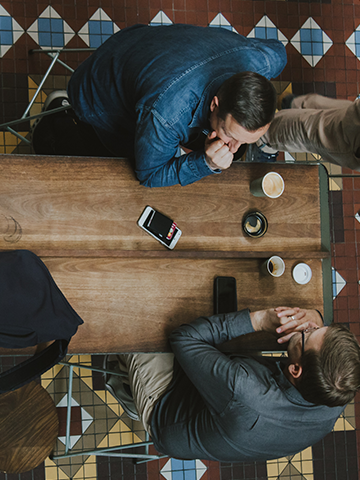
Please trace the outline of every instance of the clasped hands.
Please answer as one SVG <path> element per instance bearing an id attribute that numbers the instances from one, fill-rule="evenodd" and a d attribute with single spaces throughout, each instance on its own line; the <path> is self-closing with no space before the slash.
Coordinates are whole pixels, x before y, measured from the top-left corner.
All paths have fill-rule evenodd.
<path id="1" fill-rule="evenodd" d="M 298 307 L 278 307 L 274 309 L 264 310 L 250 313 L 251 322 L 255 331 L 265 331 L 279 335 L 278 342 L 280 344 L 288 342 L 291 337 L 296 333 L 306 330 L 309 328 L 318 328 L 324 326 L 321 316 L 318 311 L 302 309 Z"/>
<path id="2" fill-rule="evenodd" d="M 213 170 L 219 169 L 223 170 L 229 168 L 232 163 L 234 156 L 230 151 L 229 146 L 222 140 L 218 138 L 216 132 L 212 130 L 207 136 L 205 143 L 205 155 L 206 161 L 209 167 Z"/>

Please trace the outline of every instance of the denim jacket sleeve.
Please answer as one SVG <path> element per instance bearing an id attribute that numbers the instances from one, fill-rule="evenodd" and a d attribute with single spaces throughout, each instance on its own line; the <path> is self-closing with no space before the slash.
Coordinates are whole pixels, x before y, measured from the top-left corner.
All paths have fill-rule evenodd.
<path id="1" fill-rule="evenodd" d="M 141 115 L 141 119 L 138 123 L 136 130 L 135 143 L 136 174 L 142 185 L 150 187 L 156 187 L 171 186 L 177 184 L 184 186 L 197 181 L 204 177 L 221 171 L 214 172 L 206 163 L 204 151 L 196 151 L 176 157 L 180 141 L 180 132 L 175 129 L 164 121 L 164 120 L 155 110 L 151 109 L 146 113 Z"/>

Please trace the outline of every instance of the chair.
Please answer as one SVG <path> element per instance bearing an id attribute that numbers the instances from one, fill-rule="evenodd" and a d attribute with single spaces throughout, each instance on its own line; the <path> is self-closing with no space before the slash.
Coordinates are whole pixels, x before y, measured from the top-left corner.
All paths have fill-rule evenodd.
<path id="1" fill-rule="evenodd" d="M 39 465 L 50 455 L 53 450 L 59 429 L 59 423 L 56 408 L 52 399 L 43 387 L 34 381 L 16 390 L 0 395 L 0 470 L 9 473 L 22 473 L 33 469 Z"/>
<path id="2" fill-rule="evenodd" d="M 101 448 L 96 448 L 92 450 L 82 450 L 74 452 L 69 452 L 70 448 L 70 437 L 71 415 L 71 403 L 73 379 L 73 369 L 78 368 L 105 373 L 111 373 L 112 375 L 125 376 L 125 374 L 115 372 L 101 368 L 84 365 L 80 363 L 72 363 L 65 361 L 61 361 L 58 363 L 69 368 L 68 394 L 67 399 L 67 412 L 66 427 L 65 450 L 65 454 L 52 454 L 51 459 L 56 460 L 78 456 L 93 455 L 132 458 L 136 464 L 167 457 L 168 456 L 161 455 L 149 454 L 149 446 L 154 443 L 150 441 L 148 433 L 146 436 L 146 441 L 140 443 Z M 145 453 L 141 454 L 127 453 L 122 451 L 135 447 L 145 447 Z"/>
<path id="3" fill-rule="evenodd" d="M 39 53 L 46 53 L 52 60 L 37 89 L 21 118 L 1 124 L 0 125 L 0 131 L 5 129 L 27 144 L 28 145 L 32 144 L 29 140 L 10 127 L 18 124 L 43 117 L 49 115 L 65 110 L 69 110 L 69 106 L 63 106 L 52 110 L 48 112 L 44 112 L 34 115 L 29 115 L 30 110 L 33 105 L 45 82 L 52 70 L 55 64 L 59 63 L 72 73 L 75 71 L 59 58 L 60 54 L 74 52 L 91 52 L 96 50 L 96 48 L 64 48 L 60 49 L 33 49 L 29 51 L 30 54 Z"/>

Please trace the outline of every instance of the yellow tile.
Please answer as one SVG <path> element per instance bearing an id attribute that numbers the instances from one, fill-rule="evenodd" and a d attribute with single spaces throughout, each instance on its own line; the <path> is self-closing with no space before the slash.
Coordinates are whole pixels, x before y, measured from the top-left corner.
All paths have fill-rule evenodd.
<path id="1" fill-rule="evenodd" d="M 136 443 L 138 443 L 138 441 L 134 441 L 136 436 L 131 432 L 124 432 L 126 433 L 121 433 L 121 440 L 120 444 L 122 445 L 126 445 Z"/>
<path id="2" fill-rule="evenodd" d="M 69 478 L 62 469 L 58 468 L 58 467 L 50 458 L 46 458 L 44 463 L 45 467 L 45 480 L 69 480 Z"/>
<path id="3" fill-rule="evenodd" d="M 41 386 L 46 389 L 53 380 L 54 379 L 49 379 L 49 380 L 41 378 Z"/>
<path id="4" fill-rule="evenodd" d="M 96 391 L 96 395 L 105 403 L 108 403 L 106 399 L 106 394 L 109 393 L 104 390 L 98 390 L 100 391 Z"/>
<path id="5" fill-rule="evenodd" d="M 342 190 L 342 179 L 337 179 L 329 178 L 329 190 L 332 191 L 338 191 Z"/>
<path id="6" fill-rule="evenodd" d="M 21 142 L 21 140 L 11 133 L 6 131 L 7 132 L 0 132 L 3 135 L 0 135 L 0 153 L 7 154 L 11 154 L 17 147 Z M 25 137 L 30 132 L 24 132 L 23 131 L 19 132 L 19 134 Z"/>
<path id="7" fill-rule="evenodd" d="M 81 374 L 80 376 L 82 381 L 92 390 L 93 390 L 93 381 L 92 377 L 83 377 Z M 75 369 L 74 370 L 75 372 Z"/>
<path id="8" fill-rule="evenodd" d="M 307 448 L 301 452 L 301 459 L 304 460 L 312 460 L 312 449 L 313 448 L 309 447 Z"/>
<path id="9" fill-rule="evenodd" d="M 272 463 L 268 461 L 267 464 L 267 474 L 268 478 L 276 478 L 279 476 L 286 466 L 288 462 L 285 464 L 281 464 L 276 461 L 274 462 L 276 463 Z"/>
<path id="10" fill-rule="evenodd" d="M 305 475 L 309 474 L 313 474 L 313 464 L 312 460 L 301 461 L 301 467 L 300 471 Z"/>
<path id="11" fill-rule="evenodd" d="M 50 369 L 42 374 L 41 377 L 43 379 L 52 379 L 62 370 L 63 366 L 61 365 L 56 365 Z"/>
<path id="12" fill-rule="evenodd" d="M 85 480 L 86 476 L 85 478 L 84 471 L 84 466 L 82 466 L 76 473 L 72 478 L 75 479 L 79 479 L 77 480 L 83 479 Z"/>
<path id="13" fill-rule="evenodd" d="M 28 76 L 28 98 L 29 102 L 31 101 L 38 87 L 38 85 L 34 82 L 32 78 Z M 38 95 L 38 96 L 35 100 L 34 104 L 39 103 L 44 103 L 47 97 L 47 95 L 41 90 Z"/>
<path id="14" fill-rule="evenodd" d="M 341 417 L 339 417 L 334 426 L 333 432 L 334 431 L 350 431 L 355 430 L 354 426 L 349 423 L 342 415 Z"/>
<path id="15" fill-rule="evenodd" d="M 95 478 L 98 476 L 97 475 L 96 457 L 92 456 L 87 459 L 84 466 L 84 470 L 85 478 L 87 479 L 91 477 Z"/>
<path id="16" fill-rule="evenodd" d="M 267 463 L 267 467 L 268 477 L 273 477 L 277 478 L 283 471 L 286 467 L 288 465 L 289 461 L 286 457 L 282 457 L 282 458 L 272 460 L 265 462 Z"/>

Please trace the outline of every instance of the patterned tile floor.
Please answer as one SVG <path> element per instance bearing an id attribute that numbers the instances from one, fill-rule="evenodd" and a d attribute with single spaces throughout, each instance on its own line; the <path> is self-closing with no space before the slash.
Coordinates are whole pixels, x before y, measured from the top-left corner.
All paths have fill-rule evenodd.
<path id="1" fill-rule="evenodd" d="M 358 0 L 270 0 L 91 0 L 39 2 L 7 1 L 0 0 L 0 122 L 9 121 L 22 116 L 51 61 L 48 55 L 41 53 L 28 54 L 29 50 L 56 47 L 79 48 L 96 48 L 119 29 L 138 23 L 156 25 L 176 22 L 228 29 L 250 37 L 280 39 L 286 46 L 289 63 L 275 85 L 280 95 L 284 90 L 298 94 L 315 92 L 333 97 L 353 99 L 359 94 L 360 70 L 360 5 Z M 268 462 L 223 464 L 215 462 L 182 462 L 171 458 L 135 465 L 129 460 L 91 456 L 59 461 L 47 460 L 35 470 L 21 475 L 0 474 L 0 479 L 15 480 L 117 479 L 218 480 L 291 480 L 354 480 L 359 478 L 358 459 L 360 448 L 360 407 L 358 396 L 337 423 L 333 432 L 316 445 L 294 456 Z M 331 230 L 333 273 L 334 321 L 346 323 L 360 340 L 359 293 L 360 247 L 360 179 L 351 177 L 332 177 L 332 175 L 348 175 L 354 172 L 326 164 L 329 172 Z M 73 411 L 71 426 L 72 451 L 78 448 L 140 442 L 146 437 L 140 423 L 130 420 L 115 401 L 105 392 L 101 374 L 82 370 L 76 372 L 72 397 Z M 64 448 L 65 403 L 67 392 L 67 367 L 57 366 L 42 377 L 41 382 L 52 396 L 58 408 L 61 430 L 56 449 L 61 452 Z M 38 113 L 46 97 L 52 90 L 65 88 L 72 71 L 56 64 L 31 109 L 31 113 Z M 29 146 L 26 141 L 29 131 L 29 122 L 24 122 L 17 130 L 26 140 L 22 140 L 10 132 L 0 132 L 0 153 L 29 153 Z M 321 160 L 311 155 L 289 152 L 279 158 L 291 161 Z M 75 68 L 87 53 L 68 53 L 63 58 L 71 68 Z M 80 358 L 83 363 L 101 366 L 103 358 L 96 356 Z M 5 369 L 9 359 L 1 359 Z"/>

